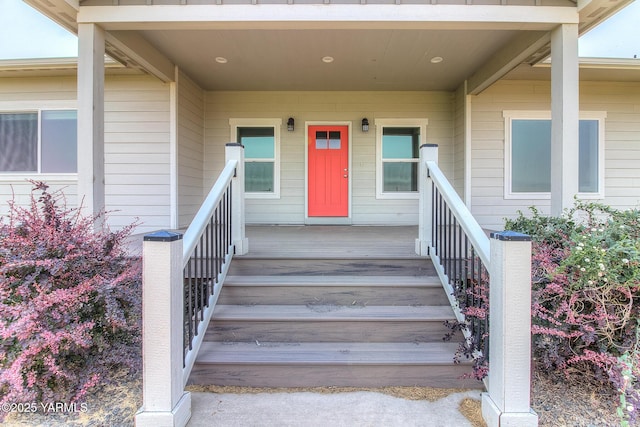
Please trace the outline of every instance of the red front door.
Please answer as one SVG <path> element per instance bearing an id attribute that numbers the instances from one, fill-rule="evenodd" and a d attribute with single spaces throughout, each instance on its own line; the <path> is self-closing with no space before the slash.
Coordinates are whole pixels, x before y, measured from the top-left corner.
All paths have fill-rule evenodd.
<path id="1" fill-rule="evenodd" d="M 349 188 L 348 126 L 308 126 L 308 217 L 348 217 Z"/>

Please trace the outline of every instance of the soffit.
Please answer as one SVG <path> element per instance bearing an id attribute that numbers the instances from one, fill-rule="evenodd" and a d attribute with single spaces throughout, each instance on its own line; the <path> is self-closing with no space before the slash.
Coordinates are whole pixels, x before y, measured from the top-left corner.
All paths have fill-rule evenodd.
<path id="1" fill-rule="evenodd" d="M 581 82 L 594 81 L 616 82 L 629 83 L 640 82 L 640 59 L 619 60 L 615 59 L 599 58 L 581 58 L 580 62 L 579 77 Z M 551 70 L 549 61 L 542 64 L 534 66 L 527 64 L 522 64 L 513 70 L 503 78 L 507 80 L 527 80 L 550 81 L 551 77 Z"/>
<path id="2" fill-rule="evenodd" d="M 142 36 L 206 90 L 454 90 L 479 67 L 515 35 L 516 31 L 504 30 L 344 30 L 199 30 L 141 31 Z M 322 58 L 328 56 L 334 59 L 332 63 L 323 63 Z M 228 63 L 222 64 L 216 62 L 217 57 L 224 57 Z M 443 61 L 435 64 L 430 61 L 435 57 L 442 57 Z"/>

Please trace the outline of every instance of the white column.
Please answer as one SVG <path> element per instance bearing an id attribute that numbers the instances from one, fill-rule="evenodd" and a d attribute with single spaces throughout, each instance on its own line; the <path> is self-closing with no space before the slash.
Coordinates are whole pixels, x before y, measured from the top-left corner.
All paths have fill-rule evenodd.
<path id="1" fill-rule="evenodd" d="M 103 211 L 105 207 L 104 138 L 104 73 L 105 33 L 103 29 L 95 24 L 78 24 L 78 72 L 77 85 L 78 109 L 77 113 L 78 131 L 78 144 L 77 148 L 78 156 L 78 198 L 83 207 L 83 213 L 88 216 L 93 216 Z M 102 225 L 96 224 L 98 228 Z"/>
<path id="2" fill-rule="evenodd" d="M 529 236 L 507 231 L 498 233 L 492 233 L 490 241 L 491 263 L 489 268 L 490 280 L 490 333 L 488 391 L 482 395 L 482 414 L 489 427 L 536 427 L 539 419 L 530 407 L 531 351 L 531 242 Z"/>
<path id="3" fill-rule="evenodd" d="M 243 255 L 248 253 L 249 245 L 245 230 L 245 196 L 244 147 L 239 143 L 227 143 L 225 149 L 226 161 L 233 160 L 237 160 L 236 173 L 232 181 L 232 237 L 235 248 L 235 255 Z"/>
<path id="4" fill-rule="evenodd" d="M 563 24 L 554 29 L 551 34 L 551 102 L 552 124 L 551 153 L 551 215 L 560 216 L 564 209 L 572 207 L 574 203 L 574 197 L 578 192 L 578 164 L 579 144 L 578 137 L 579 115 L 579 81 L 578 58 L 578 24 Z"/>
<path id="5" fill-rule="evenodd" d="M 429 256 L 428 248 L 434 245 L 431 241 L 432 235 L 432 182 L 429 176 L 425 161 L 431 161 L 438 162 L 438 145 L 434 144 L 425 144 L 420 147 L 419 178 L 419 220 L 418 237 L 415 242 L 415 253 L 421 256 Z"/>
<path id="6" fill-rule="evenodd" d="M 184 300 L 182 266 L 183 241 L 182 234 L 163 231 L 144 236 L 143 249 L 143 405 L 135 416 L 135 426 L 140 427 L 184 427 L 191 416 L 191 395 L 183 389 L 183 320 Z"/>

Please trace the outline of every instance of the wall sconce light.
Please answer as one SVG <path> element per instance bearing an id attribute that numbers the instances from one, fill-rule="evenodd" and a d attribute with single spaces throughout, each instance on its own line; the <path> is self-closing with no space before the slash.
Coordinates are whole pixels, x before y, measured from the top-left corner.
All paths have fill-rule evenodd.
<path id="1" fill-rule="evenodd" d="M 287 130 L 291 132 L 294 131 L 294 124 L 295 122 L 293 118 L 291 116 L 287 121 Z"/>
<path id="2" fill-rule="evenodd" d="M 369 122 L 367 118 L 363 118 L 361 123 L 362 127 L 362 132 L 368 132 L 369 130 Z"/>

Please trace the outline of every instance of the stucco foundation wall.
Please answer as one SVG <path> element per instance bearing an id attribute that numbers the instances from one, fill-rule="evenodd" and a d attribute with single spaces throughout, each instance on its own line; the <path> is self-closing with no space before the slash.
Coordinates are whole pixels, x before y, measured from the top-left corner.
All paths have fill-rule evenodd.
<path id="1" fill-rule="evenodd" d="M 453 172 L 453 125 L 454 94 L 447 92 L 206 92 L 205 145 L 205 189 L 209 189 L 224 165 L 224 146 L 230 139 L 229 118 L 281 118 L 283 125 L 281 131 L 281 199 L 247 199 L 247 223 L 288 224 L 304 224 L 305 217 L 305 122 L 352 122 L 351 149 L 352 208 L 351 219 L 353 224 L 369 224 L 392 225 L 417 224 L 417 200 L 376 200 L 376 141 L 375 118 L 409 118 L 428 119 L 426 142 L 440 145 L 439 160 L 445 173 L 451 177 Z M 367 117 L 371 125 L 369 132 L 361 132 L 361 119 Z M 285 130 L 288 117 L 295 118 L 295 132 Z"/>
<path id="2" fill-rule="evenodd" d="M 524 81 L 504 80 L 495 84 L 481 94 L 472 98 L 471 184 L 471 211 L 484 228 L 499 230 L 503 228 L 504 218 L 514 218 L 519 210 L 528 211 L 528 207 L 534 205 L 543 213 L 548 213 L 550 201 L 542 199 L 511 200 L 504 198 L 504 110 L 533 110 L 550 111 L 550 83 L 542 81 Z M 604 199 L 598 200 L 619 209 L 638 208 L 640 203 L 640 83 L 617 82 L 580 82 L 580 111 L 604 111 L 607 115 L 605 122 L 605 155 Z"/>

